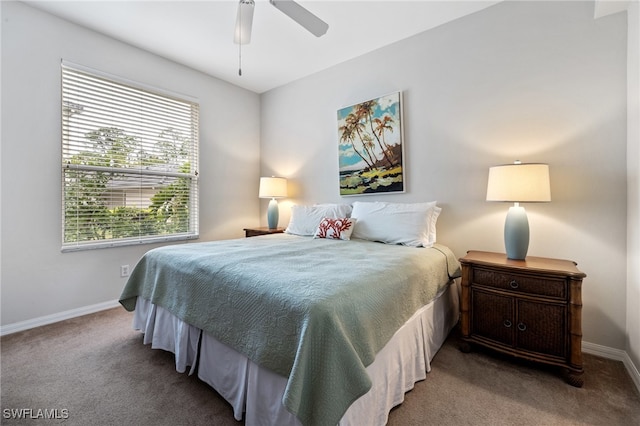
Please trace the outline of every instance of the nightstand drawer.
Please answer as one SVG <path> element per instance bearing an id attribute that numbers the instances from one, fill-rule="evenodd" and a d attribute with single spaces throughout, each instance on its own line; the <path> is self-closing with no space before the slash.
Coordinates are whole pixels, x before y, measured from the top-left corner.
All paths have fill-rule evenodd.
<path id="1" fill-rule="evenodd" d="M 493 269 L 485 269 L 481 267 L 474 267 L 472 281 L 474 285 L 481 285 L 504 290 L 517 292 L 551 297 L 565 300 L 567 292 L 567 285 L 566 280 L 540 276 L 531 276 L 500 271 Z"/>

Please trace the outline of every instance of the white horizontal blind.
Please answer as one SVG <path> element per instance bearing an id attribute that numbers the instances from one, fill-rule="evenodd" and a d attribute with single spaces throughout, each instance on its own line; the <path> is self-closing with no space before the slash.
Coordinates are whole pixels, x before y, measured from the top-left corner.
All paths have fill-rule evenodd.
<path id="1" fill-rule="evenodd" d="M 198 178 L 199 105 L 194 102 L 118 81 L 63 62 L 62 69 L 62 206 L 63 251 L 182 239 L 198 238 Z"/>

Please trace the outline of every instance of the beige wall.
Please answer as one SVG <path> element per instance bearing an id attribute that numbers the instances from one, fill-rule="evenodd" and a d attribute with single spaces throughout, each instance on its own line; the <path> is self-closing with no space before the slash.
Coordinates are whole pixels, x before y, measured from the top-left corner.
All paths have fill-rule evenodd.
<path id="1" fill-rule="evenodd" d="M 2 141 L 1 218 L 2 222 L 1 279 L 1 325 L 5 326 L 117 300 L 126 280 L 120 277 L 120 265 L 129 264 L 132 268 L 143 253 L 153 247 L 148 245 L 67 253 L 61 253 L 61 186 L 60 63 L 62 59 L 124 78 L 200 99 L 200 240 L 242 237 L 244 227 L 258 224 L 259 202 L 257 197 L 259 170 L 259 96 L 253 93 L 69 23 L 18 2 L 2 2 Z M 242 117 L 242 125 L 237 125 L 237 117 Z"/>
<path id="2" fill-rule="evenodd" d="M 626 350 L 635 365 L 640 368 L 640 52 L 640 2 L 630 2 L 628 13 L 628 70 L 627 75 L 628 95 L 627 152 L 628 196 L 628 208 L 627 225 L 628 229 L 627 254 L 628 263 L 627 286 L 627 345 Z"/>
<path id="3" fill-rule="evenodd" d="M 505 2 L 263 94 L 261 112 L 262 173 L 290 177 L 293 196 L 281 203 L 281 225 L 288 219 L 287 204 L 368 200 L 412 202 L 438 200 L 443 209 L 438 224 L 438 239 L 461 256 L 469 249 L 503 251 L 502 231 L 508 204 L 485 202 L 488 167 L 517 160 L 550 163 L 552 203 L 527 205 L 531 230 L 530 255 L 572 259 L 588 276 L 583 285 L 583 329 L 585 341 L 624 350 L 627 324 L 626 277 L 627 251 L 626 106 L 626 16 L 621 13 L 594 20 L 593 2 Z M 336 111 L 344 106 L 399 90 L 404 94 L 406 194 L 340 198 L 338 191 L 338 172 Z"/>

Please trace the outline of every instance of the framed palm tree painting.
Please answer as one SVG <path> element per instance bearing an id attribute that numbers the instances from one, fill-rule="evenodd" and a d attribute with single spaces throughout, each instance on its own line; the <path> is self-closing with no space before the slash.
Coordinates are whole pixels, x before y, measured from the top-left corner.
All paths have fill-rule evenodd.
<path id="1" fill-rule="evenodd" d="M 339 176 L 340 196 L 404 192 L 403 152 L 402 109 L 401 91 L 339 109 L 337 113 L 339 144 Z"/>

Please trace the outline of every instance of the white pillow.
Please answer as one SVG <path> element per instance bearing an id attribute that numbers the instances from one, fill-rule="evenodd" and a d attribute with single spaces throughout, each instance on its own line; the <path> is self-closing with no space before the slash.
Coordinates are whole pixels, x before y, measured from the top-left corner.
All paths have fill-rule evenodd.
<path id="1" fill-rule="evenodd" d="M 341 218 L 323 218 L 318 227 L 315 233 L 314 238 L 349 240 L 354 228 L 354 226 L 356 219 L 345 217 Z"/>
<path id="2" fill-rule="evenodd" d="M 319 225 L 323 218 L 337 218 L 348 217 L 351 212 L 351 206 L 342 204 L 320 204 L 312 206 L 302 205 L 293 205 L 291 208 L 291 214 L 290 221 L 284 233 L 306 236 L 314 236 Z"/>
<path id="3" fill-rule="evenodd" d="M 393 244 L 399 244 L 417 247 L 431 247 L 435 242 L 436 236 L 435 232 L 437 219 L 442 209 L 436 206 L 436 201 L 424 203 L 397 203 L 375 202 L 355 202 L 353 206 L 352 217 L 357 220 L 351 237 L 356 238 Z"/>
<path id="4" fill-rule="evenodd" d="M 431 247 L 436 241 L 436 228 L 437 220 L 442 209 L 438 206 L 434 206 L 430 211 L 430 216 L 428 232 L 427 245 L 422 244 L 425 247 Z"/>
<path id="5" fill-rule="evenodd" d="M 326 208 L 338 215 L 337 217 L 350 217 L 352 212 L 352 205 L 348 204 L 324 203 L 314 204 L 315 208 L 316 207 Z"/>

